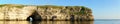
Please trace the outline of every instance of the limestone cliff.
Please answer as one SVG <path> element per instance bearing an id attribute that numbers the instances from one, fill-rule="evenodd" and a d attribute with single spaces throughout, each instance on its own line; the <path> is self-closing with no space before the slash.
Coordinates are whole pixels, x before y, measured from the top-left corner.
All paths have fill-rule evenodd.
<path id="1" fill-rule="evenodd" d="M 31 15 L 33 12 L 34 11 L 35 11 L 36 6 L 25 6 L 21 5 L 9 4 L 3 4 L 5 5 L 0 5 L 0 20 L 26 20 L 27 16 L 28 18 L 30 14 Z"/>
<path id="2" fill-rule="evenodd" d="M 42 6 L 28 5 L 24 5 L 10 4 L 2 4 L 4 5 L 0 5 L 0 20 L 26 20 L 30 18 L 28 17 L 32 17 L 33 19 L 40 20 L 94 20 L 92 13 L 92 10 L 86 7 L 82 6 L 60 6 L 46 5 Z"/>

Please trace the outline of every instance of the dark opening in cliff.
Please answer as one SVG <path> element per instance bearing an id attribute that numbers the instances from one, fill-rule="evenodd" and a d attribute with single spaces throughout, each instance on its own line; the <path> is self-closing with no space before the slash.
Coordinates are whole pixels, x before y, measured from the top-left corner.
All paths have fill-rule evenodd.
<path id="1" fill-rule="evenodd" d="M 37 11 L 36 11 L 26 19 L 28 20 L 26 21 L 41 21 L 42 19 L 40 15 L 39 15 Z"/>
<path id="2" fill-rule="evenodd" d="M 57 17 L 56 16 L 52 16 L 52 20 L 51 18 L 50 21 L 53 21 L 55 17 L 56 19 Z"/>
<path id="3" fill-rule="evenodd" d="M 74 21 L 74 15 L 71 15 L 70 18 L 71 21 Z"/>

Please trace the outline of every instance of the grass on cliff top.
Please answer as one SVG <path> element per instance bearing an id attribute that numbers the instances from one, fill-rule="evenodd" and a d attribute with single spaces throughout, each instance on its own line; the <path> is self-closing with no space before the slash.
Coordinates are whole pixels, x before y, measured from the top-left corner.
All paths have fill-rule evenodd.
<path id="1" fill-rule="evenodd" d="M 44 5 L 42 6 L 36 6 L 39 8 L 50 8 L 59 9 L 64 8 L 64 6 L 60 6 L 50 5 Z"/>
<path id="2" fill-rule="evenodd" d="M 24 7 L 24 5 L 20 5 L 14 4 L 1 4 L 0 7 L 5 7 L 3 6 L 11 7 L 15 7 L 20 8 Z"/>
<path id="3" fill-rule="evenodd" d="M 82 8 L 80 12 L 74 12 L 74 14 L 80 15 L 87 14 L 87 12 L 86 14 L 87 10 L 91 11 L 91 9 L 87 7 L 83 6 L 80 7 Z"/>
<path id="4" fill-rule="evenodd" d="M 81 6 L 82 9 L 91 10 L 90 8 L 83 6 Z"/>
<path id="5" fill-rule="evenodd" d="M 4 5 L 0 5 L 0 7 L 6 6 Z"/>
<path id="6" fill-rule="evenodd" d="M 50 5 L 45 5 L 41 6 L 36 6 L 39 8 L 56 8 L 60 9 L 63 8 L 70 9 L 71 8 L 76 9 L 81 8 L 85 8 L 90 10 L 90 9 L 84 6 L 62 6 Z"/>
<path id="7" fill-rule="evenodd" d="M 54 8 L 61 9 L 62 8 L 71 9 L 69 8 L 76 9 L 81 8 L 87 10 L 92 10 L 90 8 L 83 6 L 62 6 L 50 5 L 44 5 L 40 6 L 36 6 L 39 8 Z M 0 7 L 6 6 L 10 7 L 14 7 L 21 8 L 25 6 L 26 5 L 16 4 L 1 4 Z M 28 4 L 28 6 L 29 6 L 29 5 Z M 66 8 L 66 7 L 67 7 L 68 8 Z"/>

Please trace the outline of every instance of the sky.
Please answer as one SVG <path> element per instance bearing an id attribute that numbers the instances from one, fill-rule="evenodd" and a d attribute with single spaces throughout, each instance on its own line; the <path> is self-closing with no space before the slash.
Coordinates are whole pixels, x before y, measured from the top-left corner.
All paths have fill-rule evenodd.
<path id="1" fill-rule="evenodd" d="M 119 12 L 120 8 L 120 0 L 0 0 L 0 4 L 18 4 L 31 5 L 53 5 L 66 6 L 85 6 L 92 9 L 93 15 L 95 19 L 120 19 L 120 10 Z"/>

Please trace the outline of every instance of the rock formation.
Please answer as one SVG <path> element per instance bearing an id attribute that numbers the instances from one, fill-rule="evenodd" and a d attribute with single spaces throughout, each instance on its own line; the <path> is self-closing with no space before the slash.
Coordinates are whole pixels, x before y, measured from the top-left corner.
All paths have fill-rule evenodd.
<path id="1" fill-rule="evenodd" d="M 92 13 L 92 10 L 86 7 L 82 6 L 59 6 L 47 5 L 39 6 L 41 5 L 35 6 L 37 5 L 25 5 L 11 4 L 2 4 L 4 5 L 0 5 L 0 20 L 29 20 L 30 17 L 34 19 L 32 20 L 82 20 L 80 21 L 88 20 L 86 21 L 90 20 L 94 20 Z"/>

